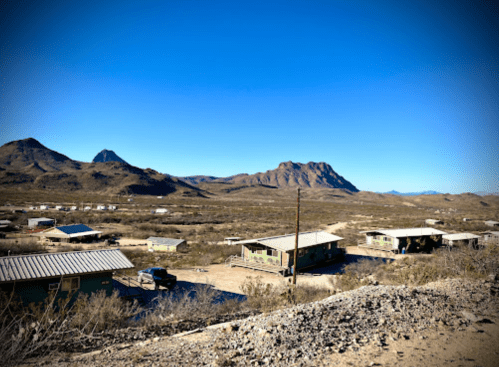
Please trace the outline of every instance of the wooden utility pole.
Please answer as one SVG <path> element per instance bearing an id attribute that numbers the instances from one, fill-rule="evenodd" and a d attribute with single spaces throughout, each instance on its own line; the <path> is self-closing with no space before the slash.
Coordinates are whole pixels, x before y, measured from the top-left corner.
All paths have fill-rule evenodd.
<path id="1" fill-rule="evenodd" d="M 297 191 L 297 205 L 296 226 L 295 244 L 294 255 L 293 276 L 292 285 L 296 285 L 297 262 L 298 252 L 298 244 L 299 226 L 299 222 L 300 202 L 300 188 L 298 188 Z"/>

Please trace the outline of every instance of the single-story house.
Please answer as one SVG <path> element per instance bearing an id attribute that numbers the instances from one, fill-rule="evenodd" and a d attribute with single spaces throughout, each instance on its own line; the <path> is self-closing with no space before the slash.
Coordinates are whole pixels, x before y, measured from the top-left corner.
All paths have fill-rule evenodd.
<path id="1" fill-rule="evenodd" d="M 454 234 L 447 234 L 442 236 L 442 243 L 445 245 L 452 246 L 460 244 L 465 245 L 477 245 L 480 238 L 480 236 L 469 233 L 458 233 Z"/>
<path id="2" fill-rule="evenodd" d="M 40 210 L 48 210 L 50 207 L 47 205 L 40 205 Z"/>
<path id="3" fill-rule="evenodd" d="M 168 209 L 164 208 L 159 208 L 155 210 L 155 213 L 158 214 L 165 214 L 169 212 Z"/>
<path id="4" fill-rule="evenodd" d="M 443 221 L 436 219 L 426 219 L 425 222 L 426 224 L 433 225 L 443 225 L 444 223 Z"/>
<path id="5" fill-rule="evenodd" d="M 107 210 L 107 207 L 104 205 L 97 205 L 96 210 L 100 210 L 103 211 Z"/>
<path id="6" fill-rule="evenodd" d="M 130 269 L 134 266 L 119 249 L 107 249 L 103 250 L 82 251 L 63 253 L 53 253 L 30 255 L 0 257 L 0 289 L 8 294 L 13 291 L 20 296 L 25 305 L 34 302 L 40 302 L 46 299 L 50 292 L 58 292 L 58 297 L 65 298 L 70 292 L 74 292 L 74 296 L 81 292 L 89 294 L 104 289 L 109 296 L 113 292 L 112 272 L 117 270 Z"/>
<path id="7" fill-rule="evenodd" d="M 40 217 L 42 218 L 28 218 L 28 227 L 30 228 L 45 227 L 54 226 L 55 224 L 55 220 L 50 218 Z"/>
<path id="8" fill-rule="evenodd" d="M 78 209 L 78 207 L 76 206 L 71 206 L 70 210 L 73 211 L 77 211 Z"/>
<path id="9" fill-rule="evenodd" d="M 490 221 L 485 221 L 485 223 L 487 226 L 494 227 L 499 227 L 499 223 L 498 221 L 488 220 Z"/>
<path id="10" fill-rule="evenodd" d="M 88 211 L 92 210 L 92 207 L 90 206 L 85 206 L 84 209 L 84 211 Z"/>
<path id="11" fill-rule="evenodd" d="M 236 243 L 234 242 L 241 241 L 242 239 L 242 237 L 228 237 L 224 238 L 225 245 L 233 245 Z"/>
<path id="12" fill-rule="evenodd" d="M 234 245 L 242 245 L 242 250 L 241 257 L 230 257 L 230 266 L 240 266 L 255 269 L 279 273 L 284 275 L 290 273 L 294 264 L 295 234 L 288 234 L 279 236 L 260 238 L 234 242 Z M 315 266 L 333 259 L 342 252 L 338 249 L 337 243 L 344 238 L 322 231 L 317 231 L 313 232 L 303 232 L 298 234 L 298 247 L 297 270 Z"/>
<path id="13" fill-rule="evenodd" d="M 499 245 L 499 231 L 488 231 L 486 232 L 482 232 L 483 236 L 483 244 L 494 244 Z"/>
<path id="14" fill-rule="evenodd" d="M 425 227 L 423 228 L 392 229 L 383 229 L 364 231 L 360 232 L 366 235 L 365 241 L 359 241 L 358 246 L 381 250 L 391 251 L 397 253 L 402 253 L 404 248 L 408 252 L 414 252 L 423 251 L 430 252 L 433 248 L 441 246 L 442 242 L 442 236 L 448 233 L 432 228 Z"/>
<path id="15" fill-rule="evenodd" d="M 108 208 L 109 210 L 113 211 L 118 209 L 118 206 L 114 205 L 109 205 Z"/>
<path id="16" fill-rule="evenodd" d="M 148 250 L 159 251 L 176 252 L 187 249 L 187 244 L 186 240 L 182 239 L 174 239 L 158 237 L 149 237 L 147 240 Z"/>
<path id="17" fill-rule="evenodd" d="M 87 242 L 97 240 L 103 232 L 93 230 L 93 229 L 85 225 L 81 224 L 76 224 L 74 225 L 70 225 L 55 227 L 48 229 L 44 231 L 39 234 L 42 242 L 46 241 L 59 242 Z"/>

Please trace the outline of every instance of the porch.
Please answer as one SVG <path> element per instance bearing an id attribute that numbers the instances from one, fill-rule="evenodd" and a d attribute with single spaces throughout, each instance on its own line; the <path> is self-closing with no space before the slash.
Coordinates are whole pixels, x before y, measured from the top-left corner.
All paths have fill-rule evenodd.
<path id="1" fill-rule="evenodd" d="M 365 241 L 358 241 L 358 245 L 356 246 L 360 247 L 377 250 L 390 252 L 397 253 L 398 253 L 398 250 L 394 250 L 391 246 L 384 246 L 376 244 L 370 243 L 372 244 L 369 244 Z"/>
<path id="2" fill-rule="evenodd" d="M 252 260 L 247 260 L 239 256 L 233 255 L 224 262 L 227 267 L 232 267 L 237 266 L 242 267 L 274 273 L 285 276 L 289 268 L 287 268 L 267 262 L 263 262 L 263 259 L 259 261 L 260 258 L 255 258 L 256 261 Z"/>

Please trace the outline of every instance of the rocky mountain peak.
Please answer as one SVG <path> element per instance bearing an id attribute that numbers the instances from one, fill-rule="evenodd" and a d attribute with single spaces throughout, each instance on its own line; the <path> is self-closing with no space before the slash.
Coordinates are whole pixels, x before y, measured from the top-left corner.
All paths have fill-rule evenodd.
<path id="1" fill-rule="evenodd" d="M 110 150 L 104 149 L 96 155 L 92 162 L 94 163 L 101 162 L 118 162 L 128 164 L 128 163 L 117 155 L 114 151 Z"/>

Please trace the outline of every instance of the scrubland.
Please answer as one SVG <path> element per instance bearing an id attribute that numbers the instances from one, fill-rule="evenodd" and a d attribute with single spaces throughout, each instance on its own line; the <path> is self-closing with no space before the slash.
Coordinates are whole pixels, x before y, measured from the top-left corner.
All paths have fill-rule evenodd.
<path id="1" fill-rule="evenodd" d="M 241 247 L 221 245 L 224 237 L 238 236 L 246 239 L 294 233 L 296 216 L 296 194 L 295 190 L 258 189 L 252 188 L 209 194 L 207 198 L 190 198 L 171 195 L 163 198 L 136 195 L 130 203 L 126 197 L 29 191 L 25 192 L 9 191 L 1 193 L 0 204 L 5 209 L 0 219 L 10 219 L 15 226 L 25 226 L 28 217 L 45 216 L 56 219 L 59 225 L 78 223 L 86 224 L 108 236 L 144 239 L 150 236 L 156 236 L 186 239 L 189 246 L 185 252 L 169 254 L 131 249 L 122 250 L 138 269 L 154 265 L 170 268 L 200 267 L 224 262 L 227 257 L 241 253 Z M 8 295 L 2 295 L 0 343 L 0 358 L 7 364 L 15 364 L 28 357 L 51 353 L 55 350 L 88 350 L 88 339 L 101 338 L 103 329 L 110 334 L 126 328 L 159 329 L 168 334 L 180 331 L 179 321 L 194 327 L 221 320 L 222 315 L 229 315 L 224 320 L 238 317 L 242 314 L 263 313 L 331 296 L 331 289 L 310 286 L 294 287 L 288 283 L 272 284 L 264 283 L 257 277 L 247 278 L 240 290 L 248 297 L 243 301 L 213 302 L 219 295 L 212 287 L 200 286 L 187 296 L 163 298 L 153 310 L 148 311 L 141 306 L 124 302 L 115 295 L 109 299 L 98 293 L 90 298 L 80 297 L 76 303 L 55 305 L 48 300 L 46 304 L 23 307 Z M 344 238 L 340 246 L 354 246 L 362 236 L 359 231 L 378 228 L 422 227 L 426 218 L 442 219 L 446 224 L 434 227 L 450 233 L 465 232 L 478 233 L 491 229 L 482 223 L 486 220 L 499 220 L 499 197 L 482 197 L 470 194 L 409 197 L 396 197 L 371 193 L 345 194 L 323 190 L 303 190 L 300 215 L 300 231 L 325 230 L 337 226 L 333 233 Z M 447 278 L 482 279 L 499 272 L 499 250 L 494 246 L 477 249 L 456 246 L 452 251 L 441 249 L 429 255 L 414 255 L 391 261 L 382 261 L 368 257 L 355 263 L 346 265 L 341 275 L 331 279 L 335 292 L 348 291 L 368 284 L 419 285 Z M 7 234 L 7 240 L 0 240 L 0 256 L 38 252 L 47 250 L 21 233 L 23 228 Z M 120 206 L 117 212 L 83 212 L 29 211 L 25 213 L 11 213 L 10 207 L 26 207 L 41 204 L 72 206 L 112 204 Z M 168 208 L 169 214 L 156 215 L 150 212 L 159 207 Z M 77 245 L 58 248 L 63 251 L 82 249 Z M 81 340 L 80 344 L 66 342 L 70 340 Z M 463 222 L 464 217 L 474 219 L 470 222 Z M 140 322 L 135 316 L 141 314 Z"/>

